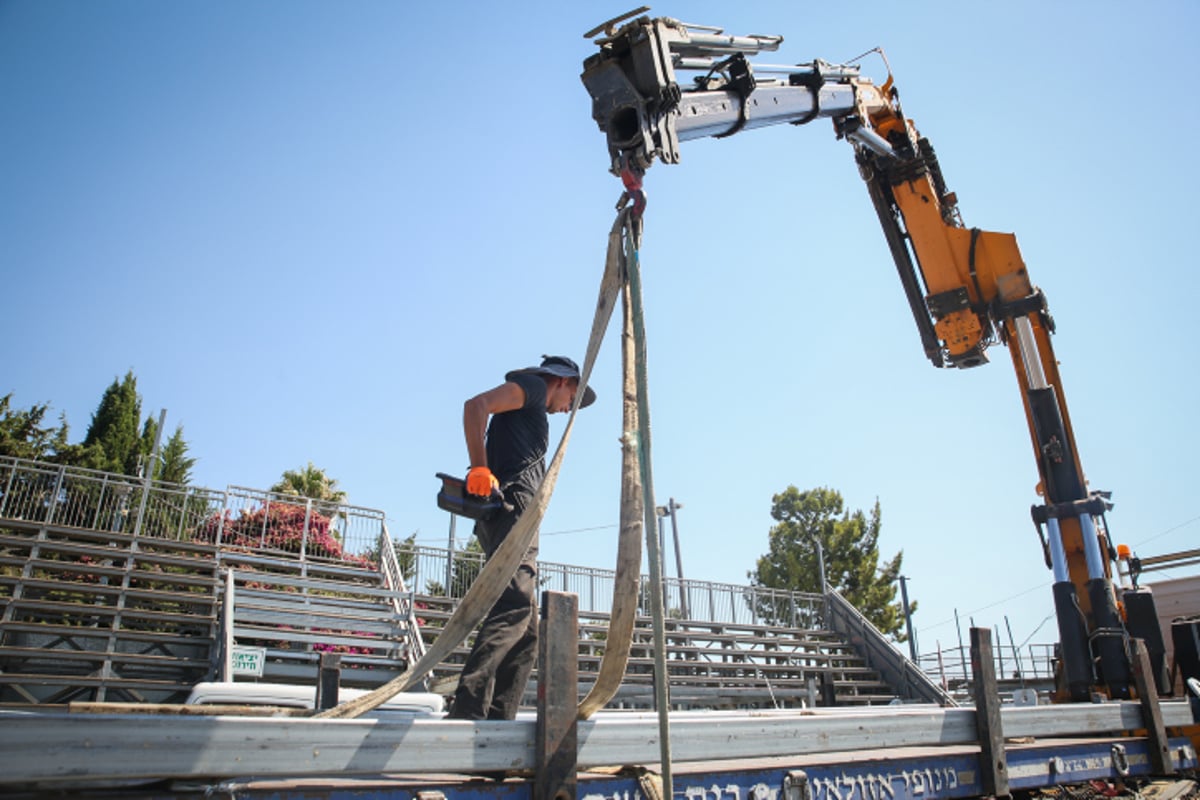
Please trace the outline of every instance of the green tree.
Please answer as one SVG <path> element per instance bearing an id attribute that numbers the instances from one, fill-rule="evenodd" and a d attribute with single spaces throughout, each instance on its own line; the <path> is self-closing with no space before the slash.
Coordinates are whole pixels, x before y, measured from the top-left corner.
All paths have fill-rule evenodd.
<path id="1" fill-rule="evenodd" d="M 139 428 L 141 421 L 141 399 L 137 393 L 135 376 L 130 370 L 122 381 L 115 380 L 104 393 L 83 441 L 85 463 L 80 465 L 95 469 L 132 475 L 137 475 L 141 457 L 149 454 L 149 448 L 145 446 L 145 431 L 139 436 Z M 148 421 L 147 426 L 152 429 L 154 425 Z"/>
<path id="2" fill-rule="evenodd" d="M 197 460 L 187 456 L 188 445 L 183 436 L 183 427 L 179 424 L 173 434 L 161 448 L 156 478 L 161 481 L 186 485 L 190 483 L 191 477 L 191 470 Z"/>
<path id="3" fill-rule="evenodd" d="M 280 480 L 270 488 L 271 492 L 290 496 L 306 498 L 313 500 L 313 509 L 333 520 L 334 526 L 331 530 L 332 535 L 340 540 L 341 534 L 337 529 L 337 524 L 346 520 L 345 510 L 339 508 L 339 504 L 344 503 L 348 494 L 338 488 L 338 481 L 328 476 L 324 470 L 316 467 L 309 461 L 304 468 L 297 470 L 288 470 L 283 473 Z"/>
<path id="4" fill-rule="evenodd" d="M 0 455 L 26 459 L 43 460 L 66 448 L 68 429 L 65 419 L 60 418 L 59 427 L 45 426 L 44 419 L 49 408 L 49 404 L 33 405 L 27 411 L 12 409 L 12 393 L 0 398 Z"/>
<path id="5" fill-rule="evenodd" d="M 283 473 L 280 481 L 270 488 L 271 492 L 308 498 L 328 504 L 337 504 L 345 501 L 347 493 L 337 488 L 338 481 L 328 476 L 323 469 L 316 468 L 312 462 L 308 462 L 307 466 L 298 470 L 288 470 Z"/>
<path id="6" fill-rule="evenodd" d="M 770 529 L 769 552 L 758 559 L 756 569 L 748 574 L 754 586 L 804 592 L 821 592 L 816 542 L 820 542 L 824 552 L 827 581 L 878 628 L 898 641 L 904 641 L 902 608 L 896 601 L 897 589 L 896 583 L 901 570 L 903 550 L 881 566 L 878 541 L 881 525 L 880 504 L 876 502 L 869 515 L 860 510 L 846 511 L 841 493 L 827 488 L 802 491 L 790 485 L 784 492 L 773 497 L 771 515 L 778 523 Z M 761 600 L 759 613 L 777 623 L 787 620 L 786 609 L 776 608 L 770 600 Z M 910 603 L 910 611 L 915 611 L 916 603 Z"/>

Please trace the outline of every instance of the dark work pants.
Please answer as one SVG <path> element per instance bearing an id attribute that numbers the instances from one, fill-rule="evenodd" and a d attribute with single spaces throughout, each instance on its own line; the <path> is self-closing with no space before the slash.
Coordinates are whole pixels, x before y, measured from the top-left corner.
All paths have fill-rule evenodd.
<path id="1" fill-rule="evenodd" d="M 536 660 L 538 627 L 536 596 L 537 581 L 536 570 L 536 542 L 526 553 L 518 570 L 484 620 L 462 671 L 449 717 L 460 719 L 514 719 Z M 487 522 L 476 522 L 475 534 L 489 559 L 520 517 L 520 507 Z"/>

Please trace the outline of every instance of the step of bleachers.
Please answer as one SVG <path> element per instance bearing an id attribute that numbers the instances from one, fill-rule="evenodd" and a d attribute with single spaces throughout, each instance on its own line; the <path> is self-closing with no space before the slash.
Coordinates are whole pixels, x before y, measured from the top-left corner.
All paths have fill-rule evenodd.
<path id="1" fill-rule="evenodd" d="M 211 672 L 216 614 L 216 563 L 211 546 L 139 538 L 123 533 L 17 523 L 0 529 L 0 702 L 58 703 L 77 700 L 177 702 Z"/>
<path id="2" fill-rule="evenodd" d="M 420 575 L 449 576 L 461 553 L 444 553 L 446 567 L 423 572 L 416 549 L 394 554 L 382 512 L 235 487 L 223 491 L 138 481 L 122 476 L 0 457 L 0 703 L 58 703 L 75 700 L 180 702 L 194 682 L 227 677 L 230 646 L 262 649 L 263 680 L 314 684 L 322 653 L 340 653 L 343 684 L 370 689 L 391 679 L 437 637 L 458 600 L 403 590 L 405 582 L 421 583 Z M 667 667 L 674 702 L 681 707 L 717 708 L 809 704 L 887 703 L 895 694 L 846 637 L 823 628 L 825 597 L 755 588 L 748 600 L 741 586 L 703 584 L 709 620 L 669 618 L 666 631 Z M 638 619 L 625 682 L 614 703 L 637 708 L 651 704 L 654 661 L 650 619 Z M 578 651 L 581 693 L 594 681 L 604 651 L 609 615 L 598 610 L 581 610 Z M 599 571 L 559 566 L 560 591 L 578 591 L 594 604 L 610 579 Z M 433 671 L 432 685 L 452 686 L 469 649 L 467 640 Z M 773 617 L 772 608 L 790 607 L 791 626 L 710 621 Z M 670 608 L 695 608 L 681 592 Z M 229 575 L 233 577 L 233 603 L 226 596 Z"/>
<path id="3" fill-rule="evenodd" d="M 380 572 L 362 567 L 306 563 L 291 559 L 227 552 L 221 558 L 234 572 L 233 634 L 236 645 L 265 648 L 264 682 L 315 682 L 321 654 L 327 652 L 340 654 L 342 685 L 369 688 L 377 686 L 401 673 L 407 667 L 409 656 L 405 642 L 408 623 L 391 605 L 391 592 L 382 585 Z"/>
<path id="4" fill-rule="evenodd" d="M 219 656 L 218 629 L 224 590 L 217 563 L 235 571 L 234 643 L 266 650 L 264 681 L 314 683 L 322 651 L 341 653 L 343 684 L 369 689 L 401 673 L 410 660 L 404 641 L 405 621 L 395 610 L 377 571 L 362 566 L 302 561 L 294 557 L 245 552 L 195 542 L 144 541 L 123 533 L 15 526 L 0 530 L 0 698 L 9 702 L 59 702 L 84 699 L 178 701 L 196 681 L 217 677 Z M 667 621 L 667 666 L 674 702 L 684 707 L 748 707 L 811 704 L 825 684 L 839 705 L 889 702 L 895 694 L 839 634 L 825 630 L 678 620 Z M 650 619 L 641 617 L 636 625 L 625 682 L 615 703 L 635 708 L 650 705 L 654 665 Z M 579 663 L 581 692 L 595 679 L 603 653 L 608 615 L 586 612 L 580 619 Z M 415 596 L 423 640 L 432 642 L 453 610 L 454 602 L 438 596 Z M 433 672 L 433 684 L 452 685 L 470 647 L 467 641 Z"/>
<path id="5" fill-rule="evenodd" d="M 774 626 L 670 620 L 666 621 L 667 667 L 673 704 L 685 708 L 732 708 L 785 707 L 828 704 L 820 689 L 827 683 L 837 705 L 887 704 L 897 695 L 839 633 L 825 630 L 780 628 Z M 612 705 L 643 709 L 652 705 L 654 662 L 652 624 L 649 617 L 638 617 L 623 685 Z M 608 626 L 607 614 L 580 612 L 579 671 L 581 696 L 594 681 L 603 655 Z M 432 643 L 453 611 L 454 603 L 441 596 L 416 595 L 416 612 L 425 640 Z M 434 686 L 452 687 L 469 650 L 470 640 L 460 645 L 433 673 Z M 531 688 L 525 701 L 533 700 Z"/>
<path id="6" fill-rule="evenodd" d="M 223 642 L 221 630 L 225 584 L 220 569 L 234 570 L 233 638 L 236 645 L 266 649 L 264 680 L 315 684 L 321 652 L 342 654 L 342 681 L 347 686 L 376 687 L 400 673 L 409 663 L 404 641 L 409 625 L 395 610 L 378 571 L 356 565 L 332 564 L 245 552 L 203 543 L 166 541 L 111 532 L 17 523 L 0 528 L 0 702 L 59 703 L 75 700 L 181 702 L 195 683 L 219 677 Z"/>

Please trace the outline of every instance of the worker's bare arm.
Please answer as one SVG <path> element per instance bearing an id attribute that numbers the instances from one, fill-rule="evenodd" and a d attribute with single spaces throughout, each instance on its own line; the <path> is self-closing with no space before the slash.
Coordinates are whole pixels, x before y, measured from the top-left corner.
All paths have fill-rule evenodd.
<path id="1" fill-rule="evenodd" d="M 464 431 L 471 466 L 487 466 L 485 446 L 485 436 L 488 419 L 491 415 L 521 408 L 525 402 L 525 391 L 515 382 L 507 382 L 473 397 L 465 402 L 463 416 Z"/>

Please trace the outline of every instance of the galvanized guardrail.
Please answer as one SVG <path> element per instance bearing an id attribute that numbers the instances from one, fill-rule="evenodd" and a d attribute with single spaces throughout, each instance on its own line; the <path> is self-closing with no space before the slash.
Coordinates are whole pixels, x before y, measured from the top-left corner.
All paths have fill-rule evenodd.
<path id="1" fill-rule="evenodd" d="M 268 553 L 284 553 L 301 558 L 366 565 L 378 563 L 378 540 L 385 527 L 383 511 L 234 486 L 222 491 L 9 457 L 0 457 L 0 519 L 16 524 L 90 529 L 153 538 L 212 543 Z"/>
<path id="2" fill-rule="evenodd" d="M 997 678 L 1003 682 L 1017 681 L 1042 682 L 1053 681 L 1055 673 L 1055 644 L 1028 644 L 1024 648 L 996 643 L 994 647 L 994 659 Z M 923 671 L 946 689 L 972 681 L 970 653 L 963 645 L 919 654 L 918 663 Z"/>
<path id="3" fill-rule="evenodd" d="M 93 529 L 147 537 L 219 544 L 254 552 L 376 568 L 380 562 L 380 536 L 386 531 L 384 511 L 235 486 L 215 490 L 0 455 L 0 523 Z M 828 607 L 822 595 L 724 583 L 664 577 L 664 605 L 670 615 L 681 618 L 685 608 L 692 619 L 719 623 L 779 625 L 795 628 L 828 628 Z M 484 563 L 481 552 L 414 546 L 396 541 L 397 568 L 411 594 L 435 594 L 460 599 Z M 582 612 L 607 613 L 611 610 L 613 570 L 540 561 L 540 580 L 543 588 L 576 593 Z M 1031 645 L 1025 656 L 997 648 L 998 674 L 1010 674 L 1016 664 L 1023 675 L 1040 677 L 1051 673 L 1050 645 Z M 966 661 L 954 650 L 920 657 L 922 671 L 940 681 L 966 671 Z"/>
<path id="4" fill-rule="evenodd" d="M 825 601 L 822 595 L 750 586 L 664 577 L 664 606 L 671 617 L 682 618 L 682 608 L 688 608 L 691 619 L 722 623 L 771 625 L 777 624 L 795 628 L 822 628 L 825 614 Z M 483 566 L 484 556 L 479 551 L 426 547 L 397 542 L 396 549 L 407 584 L 414 592 L 460 599 Z M 538 561 L 539 581 L 542 589 L 576 593 L 580 612 L 605 613 L 611 612 L 614 570 Z M 649 615 L 648 576 L 642 575 L 642 606 Z"/>
<path id="5" fill-rule="evenodd" d="M 923 672 L 850 603 L 835 590 L 829 587 L 826 597 L 830 628 L 842 634 L 865 658 L 869 666 L 877 670 L 887 683 L 906 698 L 952 707 L 959 705 L 945 689 Z"/>
<path id="6" fill-rule="evenodd" d="M 265 554 L 281 554 L 301 559 L 375 567 L 380 563 L 380 535 L 386 530 L 384 511 L 236 486 L 215 490 L 0 455 L 0 522 L 94 529 L 146 537 L 217 544 Z M 821 595 L 707 581 L 664 578 L 665 607 L 678 618 L 686 607 L 692 619 L 743 624 L 780 624 L 795 628 L 822 628 L 826 606 Z M 461 598 L 484 563 L 481 552 L 407 546 L 397 541 L 398 567 L 411 592 Z M 540 561 L 540 579 L 544 588 L 577 593 L 581 611 L 607 613 L 611 610 L 613 570 Z"/>

